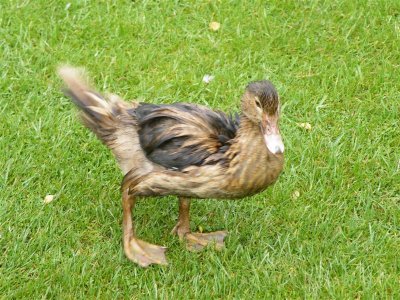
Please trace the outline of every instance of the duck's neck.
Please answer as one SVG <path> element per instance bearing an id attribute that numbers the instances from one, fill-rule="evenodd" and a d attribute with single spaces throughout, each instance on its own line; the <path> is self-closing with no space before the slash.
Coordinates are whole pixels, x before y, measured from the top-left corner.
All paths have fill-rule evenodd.
<path id="1" fill-rule="evenodd" d="M 242 114 L 240 118 L 239 128 L 238 128 L 235 140 L 235 145 L 234 149 L 239 152 L 241 156 L 254 155 L 261 159 L 267 158 L 271 158 L 276 157 L 270 153 L 266 145 L 260 125 L 255 123 L 243 114 Z"/>
<path id="2" fill-rule="evenodd" d="M 261 130 L 259 125 L 253 122 L 246 116 L 243 113 L 240 117 L 239 127 L 237 131 L 236 136 L 233 142 L 230 153 L 228 155 L 232 157 L 237 155 L 242 156 L 250 155 L 255 152 L 262 153 L 266 156 L 268 155 L 268 152 L 264 142 Z"/>
<path id="3" fill-rule="evenodd" d="M 259 126 L 250 120 L 246 115 L 242 114 L 241 113 L 239 127 L 237 131 L 237 136 L 247 137 L 248 136 L 259 135 L 261 134 L 261 130 Z"/>
<path id="4" fill-rule="evenodd" d="M 225 154 L 230 161 L 228 171 L 230 178 L 228 175 L 228 184 L 227 189 L 237 190 L 238 196 L 251 195 L 264 189 L 276 180 L 283 167 L 283 155 L 272 155 L 267 149 L 260 126 L 247 118 L 242 114 L 236 136 L 230 148 Z"/>

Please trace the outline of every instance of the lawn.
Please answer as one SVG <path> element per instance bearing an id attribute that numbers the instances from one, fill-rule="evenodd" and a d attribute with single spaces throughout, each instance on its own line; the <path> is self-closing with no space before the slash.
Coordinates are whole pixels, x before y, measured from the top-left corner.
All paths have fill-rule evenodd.
<path id="1" fill-rule="evenodd" d="M 274 298 L 357 299 L 400 298 L 400 1 L 392 1 L 236 1 L 195 1 L 188 3 L 173 1 L 24 1 L 0 1 L 0 298 L 109 299 L 257 299 Z M 60 90 L 62 85 L 55 71 L 62 62 L 85 67 L 99 90 L 114 92 L 125 98 L 157 103 L 189 101 L 228 111 L 238 111 L 241 94 L 249 81 L 268 78 L 277 86 L 282 102 L 281 129 L 286 147 L 284 171 L 275 185 L 261 194 L 238 201 L 198 200 L 192 206 L 192 229 L 214 230 L 225 229 L 230 232 L 222 253 L 209 249 L 200 253 L 190 253 L 170 232 L 177 218 L 177 201 L 172 197 L 141 200 L 135 212 L 139 236 L 148 241 L 167 246 L 169 266 L 141 269 L 126 259 L 122 251 L 121 234 L 122 208 L 119 188 L 122 176 L 110 152 L 77 121 L 75 108 Z M 222 26 L 215 32 L 208 27 L 211 21 L 218 21 Z M 201 80 L 206 73 L 216 77 L 208 85 Z M 48 193 L 56 196 L 47 205 L 42 201 Z"/>

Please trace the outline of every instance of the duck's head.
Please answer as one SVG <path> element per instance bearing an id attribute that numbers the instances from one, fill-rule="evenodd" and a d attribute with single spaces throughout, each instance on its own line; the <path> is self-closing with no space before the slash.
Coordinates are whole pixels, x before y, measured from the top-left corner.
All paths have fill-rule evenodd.
<path id="1" fill-rule="evenodd" d="M 269 151 L 274 154 L 282 154 L 284 151 L 284 145 L 280 133 L 278 123 L 280 110 L 279 97 L 277 92 L 272 83 L 266 80 L 251 82 L 247 87 L 242 100 L 242 112 L 248 119 L 259 126 L 264 137 L 265 143 Z"/>

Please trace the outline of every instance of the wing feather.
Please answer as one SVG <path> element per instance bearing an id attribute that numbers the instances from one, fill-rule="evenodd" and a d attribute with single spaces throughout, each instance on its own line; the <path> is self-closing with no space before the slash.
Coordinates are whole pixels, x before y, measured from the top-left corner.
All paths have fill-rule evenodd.
<path id="1" fill-rule="evenodd" d="M 222 154 L 227 151 L 230 145 L 230 140 L 235 137 L 238 126 L 238 116 L 236 115 L 235 119 L 219 111 L 214 111 L 202 106 L 186 103 L 182 103 L 167 105 L 158 105 L 141 103 L 138 107 L 129 111 L 137 119 L 139 126 L 139 136 L 141 145 L 144 150 L 146 155 L 150 160 L 167 168 L 174 169 L 183 169 L 189 166 L 196 166 L 204 164 L 221 162 L 224 156 Z"/>

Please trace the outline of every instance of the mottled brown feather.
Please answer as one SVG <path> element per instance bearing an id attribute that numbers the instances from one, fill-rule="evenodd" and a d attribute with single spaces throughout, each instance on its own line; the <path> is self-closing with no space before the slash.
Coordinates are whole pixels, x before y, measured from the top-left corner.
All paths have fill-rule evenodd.
<path id="1" fill-rule="evenodd" d="M 59 75 L 63 79 L 67 86 L 65 92 L 80 109 L 80 117 L 85 126 L 92 130 L 96 135 L 107 147 L 111 149 L 114 155 L 117 160 L 124 175 L 134 167 L 140 165 L 143 170 L 149 171 L 154 168 L 145 158 L 141 148 L 137 132 L 137 121 L 127 113 L 128 109 L 132 109 L 139 104 L 134 102 L 130 103 L 123 101 L 116 95 L 110 95 L 108 99 L 93 90 L 88 84 L 83 71 L 74 68 L 66 67 L 59 68 Z"/>
<path id="2" fill-rule="evenodd" d="M 123 190 L 128 189 L 130 194 L 142 196 L 173 195 L 202 198 L 238 198 L 258 193 L 277 180 L 283 166 L 283 154 L 274 155 L 267 150 L 259 124 L 253 118 L 256 110 L 253 106 L 255 97 L 259 98 L 267 113 L 277 114 L 279 103 L 278 97 L 273 85 L 266 81 L 251 83 L 245 93 L 242 103 L 243 112 L 238 122 L 220 112 L 214 112 L 204 107 L 190 104 L 160 105 L 127 103 L 114 96 L 106 98 L 91 89 L 79 72 L 70 68 L 62 68 L 59 73 L 68 86 L 67 93 L 80 109 L 84 124 L 94 132 L 114 153 L 125 176 L 122 185 Z"/>

